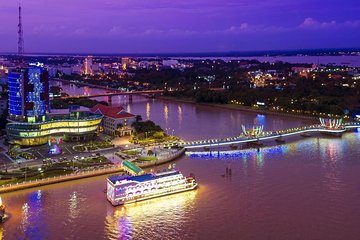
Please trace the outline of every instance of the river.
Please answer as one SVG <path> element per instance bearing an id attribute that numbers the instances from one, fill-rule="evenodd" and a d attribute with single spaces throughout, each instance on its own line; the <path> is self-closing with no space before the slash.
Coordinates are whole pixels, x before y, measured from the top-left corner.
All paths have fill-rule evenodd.
<path id="1" fill-rule="evenodd" d="M 324 137 L 300 139 L 293 142 L 271 148 L 265 148 L 259 151 L 249 151 L 241 156 L 231 156 L 219 158 L 184 156 L 176 161 L 177 168 L 185 174 L 194 173 L 200 185 L 197 190 L 147 201 L 123 207 L 114 207 L 109 204 L 103 191 L 106 183 L 106 176 L 102 176 L 4 194 L 2 198 L 10 216 L 0 227 L 0 233 L 3 239 L 335 239 L 359 239 L 360 231 L 358 224 L 360 220 L 360 158 L 360 132 L 346 133 L 340 138 L 330 138 Z M 202 106 L 136 97 L 130 102 L 128 98 L 122 96 L 113 100 L 113 105 L 121 105 L 132 113 L 142 115 L 143 119 L 151 119 L 168 131 L 172 132 L 184 139 L 201 139 L 215 137 L 236 136 L 240 131 L 242 125 L 265 125 L 265 131 L 300 126 L 306 124 L 303 120 Z M 80 88 L 62 84 L 65 91 L 76 94 L 86 91 L 104 91 L 99 89 Z M 232 177 L 222 177 L 227 166 L 232 168 Z"/>

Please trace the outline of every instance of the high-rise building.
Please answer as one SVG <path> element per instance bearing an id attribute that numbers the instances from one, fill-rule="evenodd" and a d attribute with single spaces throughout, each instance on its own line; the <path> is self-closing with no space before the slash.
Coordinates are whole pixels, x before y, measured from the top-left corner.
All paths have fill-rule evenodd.
<path id="1" fill-rule="evenodd" d="M 124 71 L 126 71 L 126 70 L 129 66 L 131 62 L 131 59 L 126 57 L 125 58 L 121 58 L 121 63 L 123 72 Z"/>
<path id="2" fill-rule="evenodd" d="M 53 138 L 60 139 L 67 141 L 82 141 L 92 139 L 102 119 L 102 115 L 89 112 L 89 110 L 79 110 L 69 109 L 62 112 L 63 109 L 50 113 L 49 84 L 48 72 L 38 67 L 30 67 L 28 68 L 20 68 L 10 72 L 8 77 L 9 93 L 9 116 L 10 122 L 6 124 L 7 140 L 10 144 L 16 144 L 22 146 L 31 146 L 49 143 Z"/>
<path id="3" fill-rule="evenodd" d="M 84 71 L 85 75 L 91 75 L 93 74 L 92 67 L 93 63 L 92 58 L 93 57 L 89 56 L 85 58 L 84 63 Z"/>
<path id="4" fill-rule="evenodd" d="M 8 77 L 9 95 L 9 118 L 13 120 L 22 121 L 32 122 L 39 121 L 50 111 L 49 86 L 49 79 L 47 71 L 43 70 L 42 68 L 36 67 L 26 68 L 18 69 L 9 73 Z"/>

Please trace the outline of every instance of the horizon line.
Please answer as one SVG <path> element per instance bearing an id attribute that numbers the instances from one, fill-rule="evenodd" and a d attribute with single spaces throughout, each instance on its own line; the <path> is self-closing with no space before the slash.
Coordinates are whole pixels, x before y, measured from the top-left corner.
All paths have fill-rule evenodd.
<path id="1" fill-rule="evenodd" d="M 184 56 L 189 55 L 193 56 L 198 54 L 199 55 L 209 55 L 214 54 L 218 56 L 222 54 L 226 55 L 237 54 L 250 54 L 248 53 L 266 55 L 266 53 L 274 54 L 275 53 L 293 53 L 291 54 L 299 53 L 297 54 L 304 53 L 309 53 L 313 52 L 322 53 L 326 51 L 338 51 L 336 52 L 345 51 L 356 51 L 354 52 L 360 51 L 360 47 L 348 47 L 346 48 L 318 48 L 296 49 L 291 49 L 269 50 L 241 50 L 219 51 L 212 51 L 190 52 L 154 52 L 134 53 L 136 52 L 128 53 L 113 53 L 91 52 L 77 52 L 79 53 L 73 52 L 36 52 L 24 53 L 24 56 L 35 55 L 82 55 L 92 55 L 105 56 L 109 55 L 114 56 L 142 56 L 140 55 L 148 56 L 167 55 L 165 56 L 174 55 L 180 55 Z M 17 52 L 0 52 L 0 55 L 17 55 Z"/>

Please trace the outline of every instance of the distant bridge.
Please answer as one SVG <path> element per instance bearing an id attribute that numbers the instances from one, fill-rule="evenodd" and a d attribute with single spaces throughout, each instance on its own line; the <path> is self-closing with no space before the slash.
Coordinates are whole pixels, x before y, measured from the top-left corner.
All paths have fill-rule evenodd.
<path id="1" fill-rule="evenodd" d="M 218 139 L 213 139 L 196 141 L 182 142 L 178 145 L 184 148 L 189 149 L 205 147 L 214 147 L 225 146 L 235 144 L 247 143 L 261 141 L 261 140 L 280 139 L 284 137 L 309 133 L 316 133 L 316 132 L 332 134 L 336 135 L 340 135 L 345 132 L 353 129 L 360 128 L 360 122 L 352 122 L 350 123 L 344 123 L 339 126 L 335 128 L 325 128 L 322 124 L 283 130 L 270 132 L 263 132 L 258 136 L 255 137 L 247 136 L 244 134 L 239 134 L 241 136 Z"/>
<path id="2" fill-rule="evenodd" d="M 85 99 L 92 98 L 108 96 L 108 101 L 111 105 L 112 101 L 112 97 L 114 96 L 125 95 L 129 95 L 131 101 L 133 95 L 141 95 L 150 97 L 154 97 L 158 95 L 163 93 L 165 90 L 154 90 L 132 91 L 123 91 L 118 89 L 100 85 L 92 84 L 84 82 L 80 82 L 73 80 L 67 80 L 54 78 L 53 80 L 56 81 L 64 82 L 64 83 L 77 85 L 88 86 L 94 88 L 98 88 L 107 90 L 108 92 L 104 93 L 94 94 L 86 94 L 82 95 L 72 96 L 54 97 L 54 99 Z"/>
<path id="3" fill-rule="evenodd" d="M 150 95 L 148 96 L 156 95 L 160 94 L 164 92 L 164 90 L 145 90 L 143 91 L 121 91 L 104 93 L 87 95 L 69 96 L 58 97 L 57 99 L 73 99 L 92 98 L 108 96 L 109 97 L 123 95 Z"/>

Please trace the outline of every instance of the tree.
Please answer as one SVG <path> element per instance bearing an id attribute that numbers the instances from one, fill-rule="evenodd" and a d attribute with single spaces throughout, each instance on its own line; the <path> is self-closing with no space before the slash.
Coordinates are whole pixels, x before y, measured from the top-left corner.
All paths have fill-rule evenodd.
<path id="1" fill-rule="evenodd" d="M 165 133 L 162 131 L 158 131 L 154 133 L 153 136 L 153 137 L 157 139 L 161 139 L 165 137 Z"/>

